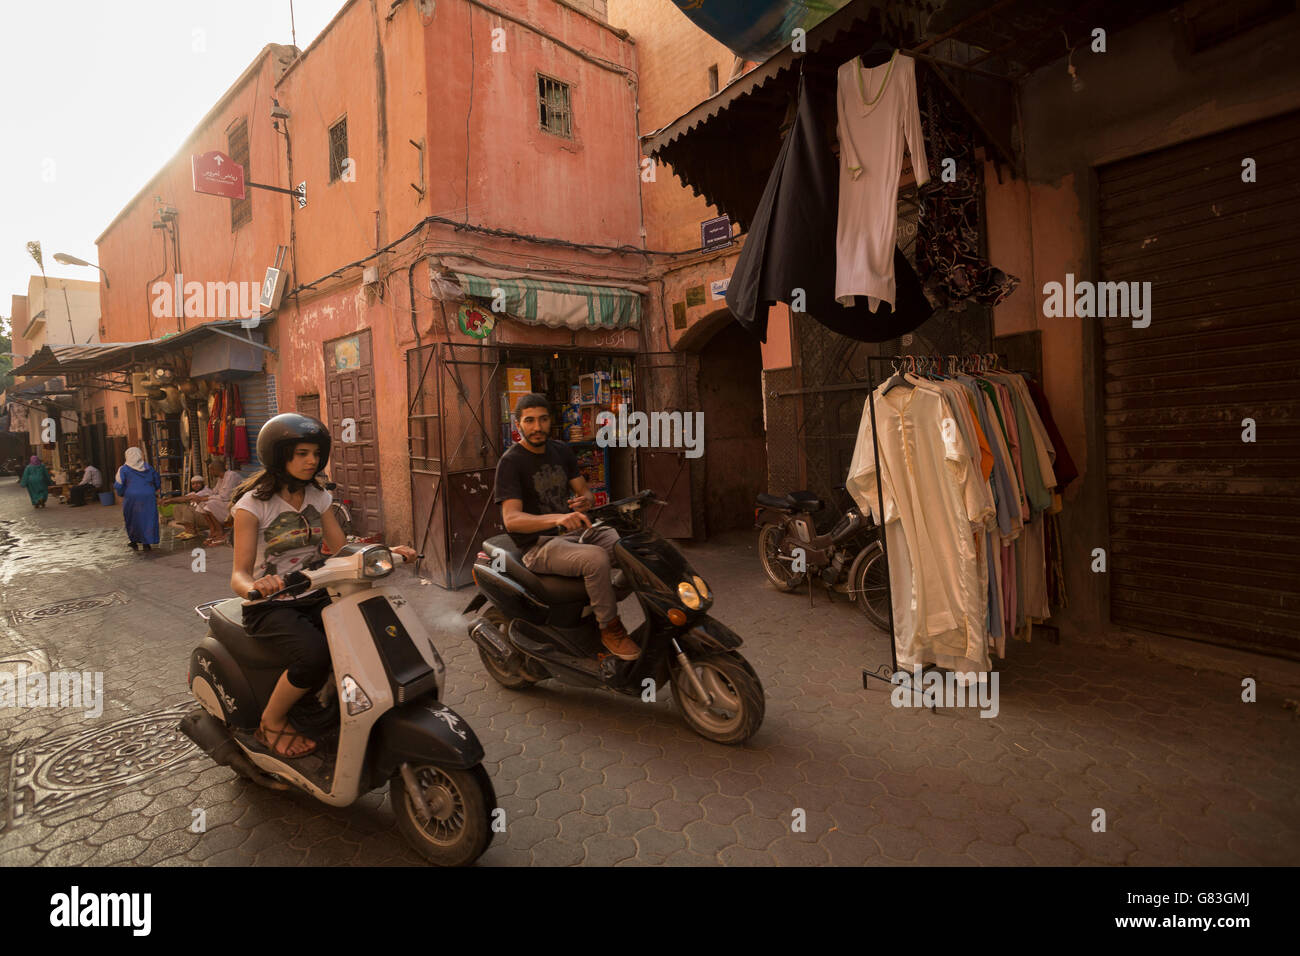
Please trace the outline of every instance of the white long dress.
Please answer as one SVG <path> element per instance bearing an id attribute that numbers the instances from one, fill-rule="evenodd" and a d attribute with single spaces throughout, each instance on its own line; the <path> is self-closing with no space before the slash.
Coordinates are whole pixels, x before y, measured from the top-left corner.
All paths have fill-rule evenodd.
<path id="1" fill-rule="evenodd" d="M 876 492 L 871 416 L 864 410 L 846 484 L 849 494 L 885 529 L 894 617 L 895 640 L 899 667 L 909 670 L 932 663 L 962 672 L 990 670 L 987 649 L 987 592 L 982 589 L 972 521 L 982 522 L 987 515 L 970 511 L 969 504 L 980 499 L 966 485 L 982 479 L 958 429 L 942 427 L 953 412 L 940 393 L 916 386 L 875 393 L 884 509 L 882 515 Z"/>
<path id="2" fill-rule="evenodd" d="M 838 72 L 838 134 L 840 145 L 840 184 L 837 229 L 837 268 L 835 296 L 840 305 L 852 306 L 856 295 L 866 295 L 873 314 L 883 300 L 892 306 L 895 301 L 894 251 L 896 243 L 898 191 L 905 141 L 909 151 L 918 186 L 930 181 L 917 100 L 914 59 L 896 53 L 891 61 L 874 68 L 863 68 L 857 57 L 841 65 Z"/>

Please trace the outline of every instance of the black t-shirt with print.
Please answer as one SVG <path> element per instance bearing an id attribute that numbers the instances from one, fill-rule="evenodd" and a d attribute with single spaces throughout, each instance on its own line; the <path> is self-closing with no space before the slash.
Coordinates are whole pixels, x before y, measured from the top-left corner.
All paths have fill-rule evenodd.
<path id="1" fill-rule="evenodd" d="M 567 445 L 555 440 L 548 440 L 544 453 L 534 453 L 516 443 L 503 454 L 496 467 L 494 500 L 499 503 L 512 498 L 520 499 L 524 513 L 537 515 L 555 513 L 569 513 L 568 500 L 573 494 L 569 481 L 581 476 L 576 457 Z M 556 528 L 545 532 L 511 533 L 512 538 L 520 549 L 526 550 L 534 544 L 540 536 L 557 533 Z"/>

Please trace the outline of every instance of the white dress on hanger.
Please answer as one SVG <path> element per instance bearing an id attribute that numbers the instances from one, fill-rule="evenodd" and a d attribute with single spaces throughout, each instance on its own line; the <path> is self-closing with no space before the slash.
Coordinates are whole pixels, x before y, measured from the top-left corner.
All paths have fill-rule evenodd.
<path id="1" fill-rule="evenodd" d="M 914 60 L 897 52 L 889 63 L 869 69 L 862 67 L 857 57 L 841 65 L 838 72 L 838 136 L 840 144 L 840 182 L 837 230 L 837 268 L 835 298 L 841 305 L 852 306 L 856 295 L 866 295 L 873 314 L 882 300 L 892 306 L 895 300 L 894 252 L 896 244 L 898 191 L 905 140 L 918 186 L 930 181 L 917 100 Z"/>
<path id="2" fill-rule="evenodd" d="M 942 394 L 923 388 L 895 388 L 882 396 L 877 388 L 875 403 L 884 508 L 883 517 L 877 501 L 871 418 L 865 407 L 845 487 L 857 503 L 884 527 L 888 552 L 898 665 L 909 671 L 930 663 L 964 672 L 990 670 L 986 643 L 987 594 L 980 588 L 972 520 L 982 521 L 983 515 L 970 515 L 966 502 L 979 499 L 965 486 L 983 478 L 973 466 L 959 429 L 942 427 L 942 421 L 952 415 Z"/>

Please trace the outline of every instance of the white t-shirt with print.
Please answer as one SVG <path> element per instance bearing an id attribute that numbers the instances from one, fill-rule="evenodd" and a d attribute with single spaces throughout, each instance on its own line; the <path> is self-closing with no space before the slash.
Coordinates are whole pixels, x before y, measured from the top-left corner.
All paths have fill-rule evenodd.
<path id="1" fill-rule="evenodd" d="M 284 575 L 301 568 L 302 564 L 316 555 L 323 539 L 322 516 L 329 508 L 333 500 L 329 492 L 309 486 L 305 490 L 302 508 L 296 511 L 278 492 L 265 502 L 245 493 L 234 506 L 234 510 L 246 510 L 258 519 L 257 551 L 253 574 L 254 579 L 270 574 Z"/>

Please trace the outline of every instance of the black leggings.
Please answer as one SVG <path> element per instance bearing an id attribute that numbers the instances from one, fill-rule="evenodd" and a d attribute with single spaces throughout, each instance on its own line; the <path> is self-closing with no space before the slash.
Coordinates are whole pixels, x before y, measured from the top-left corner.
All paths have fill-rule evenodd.
<path id="1" fill-rule="evenodd" d="M 286 661 L 289 682 L 298 689 L 317 690 L 333 668 L 320 613 L 329 603 L 328 595 L 283 601 L 263 602 L 243 607 L 244 628 L 249 635 L 272 644 Z"/>

